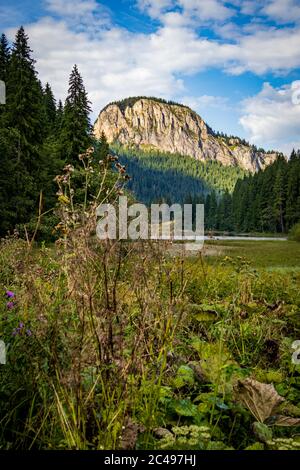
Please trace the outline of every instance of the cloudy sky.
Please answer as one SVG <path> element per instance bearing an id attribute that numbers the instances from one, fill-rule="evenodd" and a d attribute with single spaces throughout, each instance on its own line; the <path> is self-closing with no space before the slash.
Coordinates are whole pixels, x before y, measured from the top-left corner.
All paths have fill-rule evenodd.
<path id="1" fill-rule="evenodd" d="M 65 99 L 68 77 L 74 63 L 78 64 L 92 103 L 94 119 L 104 105 L 113 100 L 136 95 L 151 95 L 183 102 L 197 111 L 213 129 L 245 137 L 258 146 L 279 149 L 287 153 L 294 147 L 300 147 L 300 0 L 140 0 L 13 0 L 9 2 L 0 0 L 0 25 L 12 42 L 16 30 L 22 23 L 29 36 L 41 82 L 50 81 L 57 99 Z"/>

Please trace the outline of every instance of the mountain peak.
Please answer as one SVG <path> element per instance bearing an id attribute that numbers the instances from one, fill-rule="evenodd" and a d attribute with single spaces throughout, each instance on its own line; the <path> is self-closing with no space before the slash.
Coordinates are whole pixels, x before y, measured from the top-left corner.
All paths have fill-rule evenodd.
<path id="1" fill-rule="evenodd" d="M 117 142 L 123 145 L 144 148 L 152 148 L 162 151 L 186 155 L 199 160 L 206 161 L 215 160 L 224 165 L 239 166 L 244 169 L 253 172 L 263 168 L 274 161 L 278 156 L 277 152 L 267 153 L 259 150 L 236 137 L 229 138 L 221 134 L 214 133 L 211 129 L 197 113 L 185 105 L 153 97 L 131 97 L 123 100 L 108 104 L 100 113 L 95 123 L 94 134 L 98 139 L 104 131 L 109 143 Z"/>

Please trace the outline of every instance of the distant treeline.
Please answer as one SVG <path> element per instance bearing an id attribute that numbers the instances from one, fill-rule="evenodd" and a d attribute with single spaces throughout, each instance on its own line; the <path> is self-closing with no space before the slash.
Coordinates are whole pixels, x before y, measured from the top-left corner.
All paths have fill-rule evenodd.
<path id="1" fill-rule="evenodd" d="M 214 190 L 205 198 L 205 224 L 207 229 L 223 231 L 246 232 L 262 232 L 283 233 L 289 231 L 300 219 L 300 152 L 293 151 L 289 161 L 282 157 L 278 159 L 264 170 L 238 180 L 232 194 L 226 192 L 220 197 Z"/>
<path id="2" fill-rule="evenodd" d="M 212 192 L 206 199 L 206 221 L 209 228 L 221 230 L 233 230 L 239 232 L 286 232 L 295 224 L 300 221 L 300 151 L 293 151 L 289 160 L 280 157 L 264 170 L 238 180 L 232 195 L 225 193 L 220 199 Z"/>
<path id="3" fill-rule="evenodd" d="M 115 101 L 109 103 L 103 108 L 101 112 L 105 110 L 110 106 L 113 105 L 117 105 L 123 113 L 127 107 L 133 107 L 136 102 L 142 99 L 145 99 L 168 105 L 174 105 L 189 109 L 191 109 L 189 107 L 185 105 L 171 100 L 167 100 L 160 98 L 148 96 L 137 96 L 135 97 L 129 97 L 121 100 Z"/>
<path id="4" fill-rule="evenodd" d="M 260 147 L 259 148 L 255 145 L 254 144 L 250 144 L 247 140 L 234 135 L 229 135 L 223 132 L 217 132 L 213 130 L 212 129 L 212 134 L 216 137 L 221 139 L 228 145 L 230 145 L 230 141 L 233 140 L 237 140 L 240 144 L 251 148 L 256 152 L 268 154 L 279 153 L 277 154 L 282 155 L 281 153 L 274 150 L 267 150 L 267 152 L 264 148 Z"/>

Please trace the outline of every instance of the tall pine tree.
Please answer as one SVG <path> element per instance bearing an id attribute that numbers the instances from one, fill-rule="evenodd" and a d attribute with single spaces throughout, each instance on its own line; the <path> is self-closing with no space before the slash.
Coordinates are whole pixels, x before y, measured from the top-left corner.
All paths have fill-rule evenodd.
<path id="1" fill-rule="evenodd" d="M 44 97 L 45 112 L 47 132 L 48 135 L 53 133 L 55 129 L 56 123 L 56 104 L 54 96 L 51 88 L 48 82 L 46 85 L 43 93 Z"/>
<path id="2" fill-rule="evenodd" d="M 28 44 L 28 38 L 22 26 L 18 31 L 13 45 L 11 57 L 8 70 L 7 89 L 6 123 L 8 127 L 14 127 L 19 133 L 19 158 L 25 160 L 29 171 L 34 170 L 37 166 L 35 151 L 36 146 L 42 142 L 45 131 L 43 119 L 44 115 L 43 96 L 41 86 L 37 78 L 37 73 L 34 67 L 35 62 L 31 56 L 31 50 Z"/>
<path id="3" fill-rule="evenodd" d="M 2 118 L 0 158 L 0 198 L 2 202 L 0 212 L 1 232 L 14 227 L 17 223 L 22 224 L 28 221 L 35 211 L 40 189 L 38 179 L 42 169 L 42 162 L 39 152 L 39 146 L 42 142 L 44 133 L 43 129 L 44 105 L 41 85 L 38 80 L 26 34 L 22 26 L 17 32 L 8 66 L 6 85 L 7 97 Z M 1 43 L 5 44 L 5 37 Z"/>
<path id="4" fill-rule="evenodd" d="M 6 82 L 8 73 L 8 67 L 10 55 L 10 51 L 7 39 L 4 33 L 1 35 L 0 44 L 0 80 Z"/>
<path id="5" fill-rule="evenodd" d="M 65 103 L 61 133 L 62 154 L 67 161 L 77 165 L 78 161 L 78 155 L 84 152 L 92 143 L 91 132 L 91 127 L 89 115 L 91 111 L 90 105 L 81 75 L 78 70 L 77 65 L 75 65 L 70 75 L 69 84 L 68 95 Z"/>

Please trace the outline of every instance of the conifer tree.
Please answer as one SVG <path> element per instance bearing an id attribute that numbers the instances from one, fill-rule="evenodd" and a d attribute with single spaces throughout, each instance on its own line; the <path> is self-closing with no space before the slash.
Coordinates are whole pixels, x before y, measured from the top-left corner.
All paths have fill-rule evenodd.
<path id="1" fill-rule="evenodd" d="M 4 33 L 1 35 L 0 44 L 0 80 L 6 82 L 7 78 L 9 60 L 10 56 L 10 51 L 7 39 Z"/>
<path id="2" fill-rule="evenodd" d="M 22 26 L 18 31 L 13 46 L 8 70 L 7 89 L 6 122 L 8 127 L 14 127 L 19 133 L 19 158 L 26 159 L 27 165 L 30 170 L 36 165 L 34 151 L 37 145 L 42 142 L 44 134 L 44 125 L 43 120 L 44 114 L 43 97 L 41 87 L 34 66 L 35 61 L 31 57 L 31 50 L 28 44 L 28 38 Z"/>
<path id="3" fill-rule="evenodd" d="M 45 89 L 43 93 L 44 97 L 44 101 L 46 117 L 47 134 L 49 134 L 53 133 L 55 128 L 56 122 L 56 104 L 54 96 L 51 88 L 49 84 L 50 83 L 46 83 Z"/>
<path id="4" fill-rule="evenodd" d="M 2 80 L 6 85 L 8 73 L 8 68 L 10 56 L 10 52 L 7 39 L 5 35 L 3 34 L 1 35 L 0 44 L 0 80 Z M 5 111 L 5 107 L 4 105 L 0 105 L 0 125 L 2 128 L 3 122 L 3 118 Z"/>
<path id="5" fill-rule="evenodd" d="M 63 105 L 61 100 L 59 100 L 56 111 L 56 119 L 55 130 L 58 135 L 59 133 L 60 135 L 62 126 L 63 118 Z"/>
<path id="6" fill-rule="evenodd" d="M 98 158 L 104 162 L 106 162 L 109 151 L 109 146 L 104 132 L 102 132 L 98 145 L 99 145 L 97 155 Z"/>
<path id="7" fill-rule="evenodd" d="M 286 168 L 285 169 L 286 164 L 285 160 L 282 158 L 278 159 L 275 179 L 274 182 L 274 214 L 276 227 L 277 231 L 284 233 L 285 229 L 285 217 L 286 195 L 286 176 L 285 172 Z"/>
<path id="8" fill-rule="evenodd" d="M 300 220 L 300 216 L 297 202 L 300 197 L 300 152 L 297 153 L 293 150 L 289 161 L 287 175 L 287 184 L 286 207 L 286 220 L 287 228 L 290 228 Z"/>
<path id="9" fill-rule="evenodd" d="M 64 110 L 61 134 L 61 138 L 62 150 L 66 160 L 74 164 L 78 164 L 78 155 L 82 153 L 90 146 L 92 141 L 91 134 L 91 127 L 89 115 L 91 111 L 90 105 L 81 75 L 78 70 L 77 65 L 75 65 L 70 75 L 69 84 L 68 95 L 65 103 Z"/>
<path id="10" fill-rule="evenodd" d="M 35 212 L 39 194 L 43 187 L 47 174 L 45 163 L 41 155 L 41 147 L 45 133 L 45 108 L 43 98 L 42 86 L 37 77 L 31 52 L 28 42 L 28 38 L 22 26 L 18 31 L 13 45 L 8 67 L 6 86 L 7 98 L 2 118 L 2 128 L 0 138 L 2 143 L 0 151 L 0 198 L 5 201 L 1 210 L 3 213 L 2 230 L 11 229 L 18 223 L 23 224 L 27 222 Z"/>

